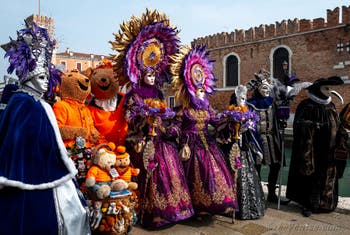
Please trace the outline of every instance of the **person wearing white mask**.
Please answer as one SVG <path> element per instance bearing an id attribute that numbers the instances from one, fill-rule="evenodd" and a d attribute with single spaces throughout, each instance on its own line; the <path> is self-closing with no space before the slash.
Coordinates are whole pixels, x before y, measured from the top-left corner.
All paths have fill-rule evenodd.
<path id="1" fill-rule="evenodd" d="M 342 176 L 346 163 L 346 159 L 341 159 L 336 150 L 339 148 L 343 138 L 347 138 L 347 133 L 343 131 L 340 122 L 334 103 L 332 101 L 332 96 L 339 98 L 342 104 L 342 98 L 337 92 L 333 90 L 333 86 L 338 86 L 344 83 L 340 77 L 330 77 L 316 80 L 311 86 L 307 87 L 309 97 L 298 104 L 295 115 L 293 125 L 293 143 L 286 195 L 290 199 L 298 203 L 303 207 L 302 214 L 307 217 L 313 213 L 330 212 L 336 209 L 338 202 L 338 181 Z"/>
<path id="2" fill-rule="evenodd" d="M 274 203 L 278 203 L 278 197 L 276 193 L 276 186 L 279 173 L 282 156 L 281 152 L 279 126 L 278 125 L 275 111 L 274 100 L 271 94 L 270 74 L 263 69 L 255 74 L 255 78 L 247 83 L 247 88 L 255 93 L 246 101 L 251 110 L 257 113 L 260 119 L 257 125 L 257 129 L 256 134 L 261 146 L 263 153 L 262 159 L 258 157 L 255 160 L 257 169 L 260 176 L 261 164 L 268 165 L 269 167 L 268 182 L 268 190 L 267 201 Z"/>
<path id="3" fill-rule="evenodd" d="M 2 46 L 5 50 L 10 62 L 9 73 L 15 71 L 19 79 L 19 88 L 11 97 L 2 115 L 0 126 L 0 210 L 7 213 L 0 221 L 1 233 L 18 235 L 27 234 L 91 234 L 88 219 L 88 214 L 83 199 L 76 188 L 74 180 L 77 172 L 65 149 L 52 108 L 44 99 L 53 96 L 55 88 L 60 82 L 59 71 L 54 68 L 50 61 L 54 44 L 50 39 L 45 29 L 37 26 L 34 22 L 30 24 L 26 23 L 27 28 L 19 30 L 17 40 L 13 40 L 9 43 Z"/>

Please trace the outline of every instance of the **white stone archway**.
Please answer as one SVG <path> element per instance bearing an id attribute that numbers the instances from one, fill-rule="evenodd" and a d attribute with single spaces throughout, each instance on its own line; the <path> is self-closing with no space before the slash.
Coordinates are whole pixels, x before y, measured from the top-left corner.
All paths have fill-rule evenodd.
<path id="1" fill-rule="evenodd" d="M 240 84 L 240 68 L 241 60 L 238 54 L 234 52 L 230 52 L 230 53 L 224 56 L 222 60 L 223 72 L 223 88 L 227 88 L 226 85 L 226 72 L 227 74 L 226 67 L 226 62 L 228 57 L 232 55 L 236 57 L 238 62 L 238 69 L 237 73 L 238 85 Z"/>

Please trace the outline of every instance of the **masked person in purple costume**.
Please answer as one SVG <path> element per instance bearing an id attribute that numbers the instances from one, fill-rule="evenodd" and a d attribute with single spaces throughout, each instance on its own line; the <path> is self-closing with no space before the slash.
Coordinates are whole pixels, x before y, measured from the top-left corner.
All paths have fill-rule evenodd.
<path id="1" fill-rule="evenodd" d="M 238 208 L 237 203 L 235 189 L 235 184 L 225 163 L 224 155 L 218 146 L 215 140 L 209 133 L 209 124 L 216 126 L 222 121 L 217 117 L 208 100 L 208 95 L 212 93 L 215 80 L 216 80 L 212 71 L 213 65 L 213 61 L 209 57 L 204 47 L 191 48 L 187 46 L 183 46 L 176 55 L 172 57 L 171 71 L 173 75 L 173 85 L 176 91 L 177 100 L 181 103 L 181 107 L 178 112 L 175 120 L 175 124 L 179 133 L 180 147 L 188 145 L 190 150 L 189 159 L 184 159 L 184 169 L 191 195 L 192 201 L 196 215 L 207 214 L 228 214 L 233 212 Z"/>
<path id="2" fill-rule="evenodd" d="M 124 22 L 121 27 L 123 31 L 116 35 L 116 40 L 112 42 L 113 48 L 119 52 L 115 59 L 115 69 L 120 85 L 131 84 L 133 88 L 126 94 L 125 107 L 129 129 L 126 141 L 126 145 L 131 156 L 133 165 L 141 169 L 138 179 L 140 195 L 140 224 L 146 228 L 153 229 L 169 225 L 188 218 L 194 214 L 191 200 L 176 144 L 168 135 L 167 130 L 166 120 L 173 117 L 174 113 L 167 107 L 163 100 L 163 95 L 159 88 L 167 78 L 169 66 L 169 56 L 177 51 L 179 42 L 176 28 L 169 27 L 169 19 L 164 15 L 156 11 L 151 12 L 147 10 L 141 18 L 133 17 L 129 22 Z M 133 30 L 132 35 L 136 35 L 125 44 L 125 35 L 131 35 L 129 30 Z M 128 27 L 138 25 L 139 27 Z"/>
<path id="3" fill-rule="evenodd" d="M 19 79 L 19 89 L 11 96 L 1 118 L 0 127 L 0 210 L 7 214 L 0 219 L 1 234 L 90 234 L 87 212 L 79 195 L 73 180 L 77 172 L 65 149 L 51 106 L 42 97 L 52 95 L 55 88 L 60 82 L 59 73 L 50 62 L 54 43 L 50 39 L 45 29 L 39 27 L 34 23 L 26 23 L 26 28 L 17 32 L 17 39 L 3 46 L 9 59 L 10 65 L 8 69 L 9 74 L 15 71 Z"/>

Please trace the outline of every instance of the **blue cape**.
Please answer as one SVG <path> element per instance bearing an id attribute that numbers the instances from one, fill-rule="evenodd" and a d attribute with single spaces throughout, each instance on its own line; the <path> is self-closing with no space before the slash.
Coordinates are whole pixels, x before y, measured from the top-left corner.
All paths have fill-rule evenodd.
<path id="1" fill-rule="evenodd" d="M 68 170 L 61 159 L 54 131 L 44 109 L 39 101 L 37 101 L 32 97 L 24 93 L 16 93 L 11 98 L 6 108 L 0 121 L 0 176 L 10 180 L 18 181 L 27 184 L 39 184 L 51 182 L 69 174 Z"/>
<path id="2" fill-rule="evenodd" d="M 59 216 L 56 212 L 56 208 L 57 202 L 55 201 L 53 187 L 57 186 L 57 180 L 67 177 L 69 171 L 61 158 L 54 130 L 46 113 L 41 103 L 25 93 L 16 93 L 11 98 L 6 108 L 0 121 L 0 211 L 5 212 L 0 221 L 1 234 L 58 234 L 58 221 Z M 45 184 L 40 190 L 36 190 L 35 187 L 41 184 Z"/>

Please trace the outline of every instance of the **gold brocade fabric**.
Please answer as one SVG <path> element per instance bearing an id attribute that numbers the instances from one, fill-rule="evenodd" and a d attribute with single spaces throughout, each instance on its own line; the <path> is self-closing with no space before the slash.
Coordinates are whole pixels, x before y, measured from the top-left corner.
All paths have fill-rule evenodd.
<path id="1" fill-rule="evenodd" d="M 196 121 L 196 126 L 198 130 L 198 133 L 207 153 L 205 157 L 209 157 L 210 164 L 211 170 L 215 173 L 211 174 L 211 181 L 215 188 L 215 190 L 210 190 L 210 186 L 204 187 L 204 185 L 207 185 L 211 182 L 204 182 L 200 174 L 200 163 L 198 158 L 193 158 L 195 166 L 194 169 L 194 180 L 192 184 L 193 189 L 192 193 L 193 201 L 194 206 L 202 204 L 207 207 L 211 206 L 213 204 L 219 204 L 223 203 L 226 197 L 232 198 L 233 200 L 237 199 L 235 193 L 231 187 L 228 187 L 227 182 L 222 171 L 219 167 L 218 164 L 211 151 L 204 133 L 204 129 L 206 125 L 206 121 L 209 116 L 209 112 L 205 110 L 199 110 L 189 109 L 189 113 Z"/>
<path id="2" fill-rule="evenodd" d="M 193 109 L 189 109 L 189 111 L 190 115 L 194 117 L 196 121 L 197 121 L 196 126 L 199 132 L 199 135 L 204 145 L 206 150 L 209 150 L 208 144 L 204 135 L 203 131 L 206 124 L 205 122 L 207 117 L 208 117 L 208 111 L 204 110 L 201 110 L 197 111 Z"/>

